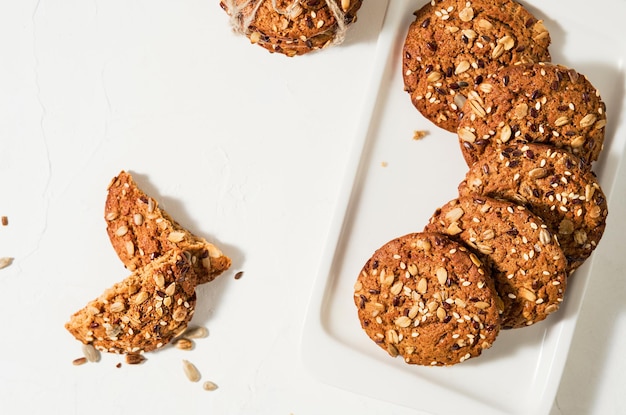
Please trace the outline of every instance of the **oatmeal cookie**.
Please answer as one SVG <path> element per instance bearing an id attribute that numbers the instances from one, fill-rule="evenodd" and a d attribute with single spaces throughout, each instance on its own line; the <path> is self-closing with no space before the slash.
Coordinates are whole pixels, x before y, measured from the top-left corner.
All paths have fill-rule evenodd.
<path id="1" fill-rule="evenodd" d="M 346 29 L 357 20 L 357 12 L 361 6 L 362 0 L 221 0 L 220 5 L 231 18 L 231 25 L 235 31 L 248 37 L 252 43 L 257 44 L 271 52 L 275 52 L 290 56 L 300 55 L 332 45 L 340 44 L 344 40 Z"/>
<path id="2" fill-rule="evenodd" d="M 542 63 L 535 64 L 522 64 L 504 68 L 485 80 L 484 87 L 466 101 L 463 109 L 464 117 L 460 120 L 458 135 L 461 149 L 467 164 L 471 165 L 479 160 L 486 147 L 503 143 L 516 139 L 553 145 L 566 150 L 578 156 L 588 166 L 597 159 L 603 146 L 606 121 L 606 107 L 598 91 L 585 76 L 565 66 Z"/>
<path id="3" fill-rule="evenodd" d="M 503 301 L 502 328 L 507 329 L 527 326 L 543 320 L 550 314 L 557 310 L 562 302 L 567 283 L 566 262 L 565 257 L 556 239 L 550 232 L 542 219 L 516 203 L 477 195 L 456 198 L 436 210 L 424 231 L 445 233 L 449 237 L 468 246 L 488 266 L 495 281 L 496 290 Z"/>
<path id="4" fill-rule="evenodd" d="M 127 268 L 131 271 L 141 268 L 170 250 L 176 248 L 187 251 L 192 255 L 191 262 L 195 269 L 200 284 L 211 281 L 230 267 L 231 261 L 219 248 L 185 229 L 170 217 L 167 212 L 160 208 L 157 201 L 145 194 L 137 185 L 129 173 L 123 171 L 109 183 L 105 209 L 105 217 L 109 238 L 118 256 Z"/>
<path id="5" fill-rule="evenodd" d="M 490 86 L 487 79 L 500 68 L 517 63 L 542 62 L 551 61 L 549 52 L 550 36 L 542 21 L 537 19 L 519 3 L 511 0 L 498 1 L 484 0 L 433 0 L 415 12 L 415 20 L 409 27 L 403 48 L 402 65 L 404 84 L 414 106 L 428 119 L 439 127 L 456 133 L 462 108 L 467 98 Z"/>
<path id="6" fill-rule="evenodd" d="M 358 276 L 354 289 L 354 299 L 362 327 L 371 339 L 393 357 L 400 355 L 407 363 L 434 366 L 453 365 L 479 355 L 492 344 L 500 330 L 500 314 L 502 303 L 496 293 L 491 277 L 478 258 L 464 246 L 442 234 L 434 233 L 413 233 L 392 240 L 378 249 L 366 263 Z"/>
<path id="7" fill-rule="evenodd" d="M 476 194 L 505 199 L 522 204 L 535 214 L 543 219 L 551 233 L 556 235 L 568 262 L 568 274 L 572 272 L 588 258 L 596 247 L 604 232 L 608 210 L 606 198 L 594 174 L 586 169 L 582 160 L 567 151 L 543 144 L 516 142 L 498 147 L 489 147 L 467 173 L 465 179 L 459 186 L 459 195 L 466 196 Z"/>

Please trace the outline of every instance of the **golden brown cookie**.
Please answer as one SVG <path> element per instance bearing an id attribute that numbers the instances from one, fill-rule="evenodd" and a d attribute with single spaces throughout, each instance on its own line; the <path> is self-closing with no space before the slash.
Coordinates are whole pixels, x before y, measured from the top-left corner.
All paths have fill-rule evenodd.
<path id="1" fill-rule="evenodd" d="M 109 183 L 105 209 L 105 217 L 107 224 L 107 233 L 117 254 L 126 267 L 131 271 L 141 268 L 170 250 L 175 248 L 187 251 L 192 255 L 191 261 L 198 276 L 198 283 L 202 284 L 211 281 L 231 266 L 231 260 L 214 245 L 183 228 L 158 206 L 158 202 L 144 193 L 136 184 L 129 173 L 123 171 Z"/>
<path id="2" fill-rule="evenodd" d="M 135 271 L 124 280 L 114 285 L 73 315 L 65 327 L 75 338 L 85 344 L 90 344 L 102 351 L 118 353 L 141 353 L 160 348 L 185 330 L 194 313 L 196 299 L 195 290 L 197 279 L 191 261 L 191 253 L 174 249 L 169 251 L 154 261 Z"/>
<path id="3" fill-rule="evenodd" d="M 589 166 L 597 159 L 603 146 L 606 121 L 606 108 L 598 91 L 585 76 L 572 69 L 559 65 L 541 63 L 537 64 L 522 64 L 504 68 L 484 81 L 484 86 L 468 99 L 463 108 L 464 117 L 460 121 L 458 132 L 461 149 L 467 164 L 471 165 L 479 160 L 486 147 L 516 139 L 553 145 L 571 152 L 580 158 Z"/>
<path id="4" fill-rule="evenodd" d="M 498 147 L 489 147 L 483 154 L 480 160 L 471 167 L 459 188 L 459 194 L 463 196 L 477 194 L 510 200 L 524 205 L 535 214 L 543 219 L 552 234 L 556 235 L 568 262 L 568 273 L 572 272 L 588 258 L 596 247 L 604 232 L 608 210 L 606 198 L 594 174 L 588 170 L 581 160 L 569 152 L 547 145 L 532 143 L 515 142 Z"/>
<path id="5" fill-rule="evenodd" d="M 557 311 L 562 301 L 567 282 L 566 259 L 556 239 L 547 228 L 542 219 L 532 213 L 524 207 L 510 201 L 500 200 L 478 195 L 473 195 L 454 199 L 435 211 L 424 231 L 444 233 L 453 239 L 470 247 L 490 270 L 498 293 L 504 304 L 502 316 L 502 329 L 524 327 L 543 320 L 550 314 Z"/>
<path id="6" fill-rule="evenodd" d="M 235 31 L 248 37 L 252 43 L 257 44 L 271 52 L 275 52 L 290 56 L 300 55 L 332 45 L 340 44 L 344 39 L 346 30 L 356 19 L 362 0 L 221 0 L 220 5 L 231 18 L 231 25 Z"/>
<path id="7" fill-rule="evenodd" d="M 433 0 L 414 13 L 416 19 L 409 27 L 403 50 L 403 73 L 405 89 L 410 95 L 412 103 L 427 118 L 437 125 L 451 132 L 456 132 L 463 105 L 467 97 L 485 87 L 489 77 L 500 68 L 517 63 L 550 61 L 549 49 L 550 37 L 542 21 L 537 19 L 519 3 L 511 0 L 498 1 L 484 0 Z"/>
<path id="8" fill-rule="evenodd" d="M 452 365 L 480 355 L 484 349 L 490 348 L 500 329 L 501 301 L 495 291 L 491 277 L 478 258 L 464 246 L 439 233 L 413 233 L 392 240 L 377 250 L 364 266 L 357 279 L 354 289 L 354 299 L 362 327 L 369 337 L 393 357 L 400 355 L 407 363 L 433 366 Z"/>

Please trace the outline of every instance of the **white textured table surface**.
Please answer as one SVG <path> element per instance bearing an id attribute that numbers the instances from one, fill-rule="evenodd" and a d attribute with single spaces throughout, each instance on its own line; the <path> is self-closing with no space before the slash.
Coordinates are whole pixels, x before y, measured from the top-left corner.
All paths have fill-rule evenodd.
<path id="1" fill-rule="evenodd" d="M 150 1 L 0 0 L 0 216 L 7 216 L 10 224 L 0 227 L 0 257 L 15 257 L 10 267 L 0 270 L 2 333 L 0 344 L 0 414 L 105 414 L 166 413 L 269 414 L 410 414 L 410 410 L 331 387 L 311 377 L 301 362 L 300 341 L 307 304 L 322 255 L 363 101 L 386 1 L 366 1 L 343 46 L 292 59 L 270 54 L 231 32 L 218 0 Z M 75 367 L 70 362 L 81 355 L 80 345 L 62 328 L 70 314 L 127 274 L 110 246 L 104 227 L 103 211 L 107 182 L 122 169 L 132 171 L 140 185 L 183 225 L 221 246 L 233 260 L 233 267 L 217 281 L 199 288 L 195 324 L 206 326 L 210 332 L 190 353 L 171 348 L 152 354 L 142 366 L 115 368 L 121 358 L 107 355 L 99 363 Z M 625 167 L 623 162 L 611 198 L 610 226 L 594 258 L 594 271 L 552 414 L 626 414 L 625 380 L 626 298 L 624 242 L 626 206 Z M 184 379 L 180 360 L 193 360 L 206 380 L 217 382 L 219 390 L 210 393 Z M 245 271 L 241 280 L 233 279 L 237 271 Z M 624 88 L 623 69 L 618 87 Z"/>

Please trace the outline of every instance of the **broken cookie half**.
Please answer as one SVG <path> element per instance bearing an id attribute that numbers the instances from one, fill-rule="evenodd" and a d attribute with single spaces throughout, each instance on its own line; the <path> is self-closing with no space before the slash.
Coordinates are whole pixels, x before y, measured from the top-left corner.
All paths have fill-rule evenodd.
<path id="1" fill-rule="evenodd" d="M 117 254 L 126 267 L 131 271 L 139 269 L 172 249 L 178 248 L 191 254 L 191 262 L 198 277 L 198 283 L 202 284 L 211 281 L 231 266 L 231 260 L 214 245 L 188 231 L 171 218 L 168 213 L 159 207 L 156 200 L 148 196 L 138 187 L 129 173 L 123 171 L 109 183 L 105 209 L 105 217 L 107 224 L 107 233 Z"/>
<path id="2" fill-rule="evenodd" d="M 135 271 L 125 279 L 106 290 L 100 296 L 72 315 L 65 327 L 73 336 L 84 344 L 90 344 L 102 351 L 118 353 L 135 353 L 148 352 L 162 347 L 185 330 L 194 313 L 196 300 L 195 288 L 198 282 L 189 252 L 174 249 L 165 253 L 154 261 Z"/>

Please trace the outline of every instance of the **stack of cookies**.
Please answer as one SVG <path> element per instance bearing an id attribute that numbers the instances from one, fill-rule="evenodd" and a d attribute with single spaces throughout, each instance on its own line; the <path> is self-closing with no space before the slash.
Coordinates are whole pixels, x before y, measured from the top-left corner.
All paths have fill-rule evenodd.
<path id="1" fill-rule="evenodd" d="M 414 106 L 435 125 L 457 134 L 459 145 L 469 169 L 458 189 L 458 196 L 436 210 L 423 230 L 394 239 L 377 250 L 364 266 L 355 283 L 354 299 L 362 326 L 368 336 L 392 356 L 402 356 L 407 363 L 438 366 L 455 364 L 476 356 L 492 344 L 500 330 L 527 327 L 557 311 L 565 296 L 568 280 L 592 253 L 603 235 L 608 210 L 606 199 L 591 167 L 602 151 L 606 121 L 605 106 L 589 79 L 573 69 L 550 63 L 550 36 L 542 22 L 513 0 L 433 0 L 415 13 L 416 18 L 408 30 L 402 55 L 404 84 Z"/>
<path id="2" fill-rule="evenodd" d="M 214 245 L 188 231 L 171 218 L 169 214 L 158 206 L 157 201 L 145 194 L 136 184 L 129 173 L 122 171 L 109 185 L 105 208 L 105 217 L 109 238 L 116 253 L 125 266 L 132 274 L 122 281 L 117 283 L 72 315 L 65 327 L 78 340 L 102 351 L 127 354 L 137 354 L 159 349 L 184 332 L 194 313 L 196 300 L 195 288 L 199 284 L 210 282 L 230 267 L 232 261 Z"/>
<path id="3" fill-rule="evenodd" d="M 231 26 L 235 32 L 245 35 L 252 43 L 260 46 L 273 53 L 280 53 L 290 57 L 307 53 L 340 43 L 344 40 L 346 31 L 350 25 L 357 20 L 357 12 L 361 6 L 362 0 L 222 0 L 220 4 L 222 8 L 230 17 Z"/>

